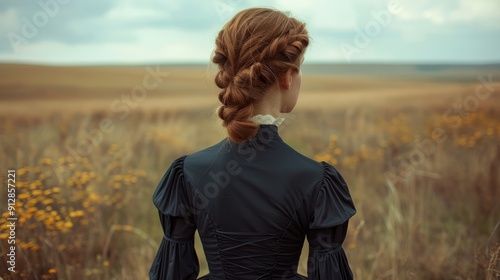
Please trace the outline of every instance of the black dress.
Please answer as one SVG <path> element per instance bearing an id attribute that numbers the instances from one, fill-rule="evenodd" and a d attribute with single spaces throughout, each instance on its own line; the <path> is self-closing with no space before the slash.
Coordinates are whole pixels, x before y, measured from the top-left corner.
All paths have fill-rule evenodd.
<path id="1" fill-rule="evenodd" d="M 352 273 L 342 246 L 346 233 L 349 219 L 356 211 L 347 186 L 343 178 L 333 166 L 324 162 L 319 163 L 298 153 L 282 140 L 275 125 L 260 125 L 258 135 L 240 145 L 225 139 L 213 146 L 192 154 L 176 159 L 164 175 L 153 195 L 153 202 L 158 209 L 164 236 L 149 273 L 149 278 L 173 280 L 194 279 L 198 277 L 199 267 L 194 246 L 194 232 L 198 229 L 206 257 L 210 273 L 199 279 L 312 279 L 317 280 L 352 279 Z M 305 236 L 310 246 L 308 260 L 308 278 L 298 275 L 297 268 Z"/>

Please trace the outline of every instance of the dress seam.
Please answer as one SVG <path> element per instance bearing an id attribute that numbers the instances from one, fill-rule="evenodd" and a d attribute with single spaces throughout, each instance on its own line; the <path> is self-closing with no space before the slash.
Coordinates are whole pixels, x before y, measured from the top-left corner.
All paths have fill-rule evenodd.
<path id="1" fill-rule="evenodd" d="M 304 196 L 298 204 L 294 209 L 293 216 L 288 223 L 278 241 L 278 251 L 275 257 L 275 262 L 271 272 L 275 270 L 276 264 L 276 260 L 279 255 L 280 255 L 281 241 L 285 235 L 288 231 L 288 229 L 293 221 L 296 219 L 297 215 L 297 210 L 303 205 L 305 201 L 311 194 L 315 188 L 319 185 L 320 185 L 323 180 L 325 172 L 323 167 L 323 172 L 321 177 L 318 181 L 311 185 Z"/>
<path id="2" fill-rule="evenodd" d="M 208 212 L 206 207 L 202 207 L 201 211 L 203 211 L 209 223 L 213 235 L 217 241 L 217 247 L 219 254 L 220 261 L 222 270 L 224 274 L 224 278 L 227 280 L 227 275 L 225 271 L 225 267 L 223 263 L 222 253 L 221 251 L 219 239 L 214 227 L 213 222 L 208 214 Z M 192 180 L 190 178 L 186 172 L 184 172 L 184 161 L 182 165 L 182 170 L 185 177 L 185 179 L 189 184 L 190 187 L 195 195 L 197 195 L 197 191 L 193 184 L 190 183 Z M 209 271 L 208 275 L 210 275 L 210 268 Z M 196 227 L 196 223 L 195 221 L 195 225 Z M 208 267 L 208 263 L 207 261 L 207 265 Z M 187 157 L 188 155 L 184 156 Z M 195 207 L 190 207 L 193 208 Z"/>
<path id="3" fill-rule="evenodd" d="M 326 162 L 322 161 L 320 162 L 322 169 L 322 173 L 320 179 L 314 184 L 312 186 L 308 191 L 305 197 L 304 198 L 305 200 L 308 196 L 312 195 L 313 191 L 317 188 L 321 188 L 324 184 L 323 183 L 326 176 L 326 172 L 324 163 Z M 311 215 L 308 220 L 309 221 L 311 221 L 314 215 L 314 211 L 311 211 Z M 314 201 L 312 204 L 313 206 L 316 205 L 318 197 L 317 199 L 317 196 L 314 200 Z M 308 232 L 309 230 L 309 224 L 307 230 Z"/>

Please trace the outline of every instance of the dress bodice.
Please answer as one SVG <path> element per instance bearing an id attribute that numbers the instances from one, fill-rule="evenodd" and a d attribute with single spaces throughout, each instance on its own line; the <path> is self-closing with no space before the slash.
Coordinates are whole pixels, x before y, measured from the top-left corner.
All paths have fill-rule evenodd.
<path id="1" fill-rule="evenodd" d="M 263 124 L 255 137 L 241 144 L 237 144 L 225 139 L 215 145 L 195 153 L 177 158 L 160 181 L 154 194 L 153 201 L 159 211 L 161 223 L 165 234 L 150 272 L 151 279 L 196 279 L 199 269 L 193 242 L 194 231 L 198 230 L 211 274 L 202 279 L 306 279 L 297 274 L 297 267 L 305 237 L 310 243 L 308 273 L 309 279 L 351 279 L 352 275 L 342 246 L 350 217 L 355 214 L 355 209 L 346 183 L 338 171 L 330 164 L 312 160 L 302 155 L 286 144 L 279 135 L 277 126 L 273 124 Z"/>

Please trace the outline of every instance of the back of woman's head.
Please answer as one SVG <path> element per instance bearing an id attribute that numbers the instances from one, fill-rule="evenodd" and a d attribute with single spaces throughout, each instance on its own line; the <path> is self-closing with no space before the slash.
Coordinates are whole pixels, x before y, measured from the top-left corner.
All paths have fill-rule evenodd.
<path id="1" fill-rule="evenodd" d="M 299 72 L 299 64 L 298 59 L 304 52 L 309 43 L 309 39 L 305 24 L 279 11 L 265 8 L 251 8 L 238 13 L 225 25 L 216 38 L 216 44 L 215 53 L 212 60 L 218 67 L 219 71 L 215 78 L 216 85 L 220 88 L 219 99 L 222 104 L 217 111 L 218 116 L 223 120 L 223 126 L 227 128 L 229 138 L 235 142 L 240 143 L 256 135 L 259 125 L 250 120 L 253 115 L 255 105 L 274 83 L 289 70 Z"/>

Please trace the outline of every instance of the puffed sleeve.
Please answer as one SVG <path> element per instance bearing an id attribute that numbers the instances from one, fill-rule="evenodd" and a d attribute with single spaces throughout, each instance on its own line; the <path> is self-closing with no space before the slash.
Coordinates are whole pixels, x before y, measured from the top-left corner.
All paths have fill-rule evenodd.
<path id="1" fill-rule="evenodd" d="M 308 270 L 308 279 L 315 280 L 352 279 L 353 277 L 346 255 L 342 247 L 347 231 L 348 221 L 356 212 L 348 187 L 346 183 L 338 171 L 328 163 L 322 162 L 324 170 L 322 181 L 312 206 L 312 210 L 313 214 L 309 224 L 309 230 L 307 234 L 309 245 Z"/>
<path id="2" fill-rule="evenodd" d="M 189 210 L 190 209 L 185 188 L 185 177 L 183 173 L 183 165 L 185 156 L 175 160 L 160 181 L 153 195 L 153 203 L 158 209 L 161 225 L 163 229 L 164 235 L 157 253 L 149 272 L 150 279 L 173 280 L 187 280 L 196 279 L 199 272 L 199 265 L 194 246 L 194 234 L 196 229 L 193 218 Z"/>

